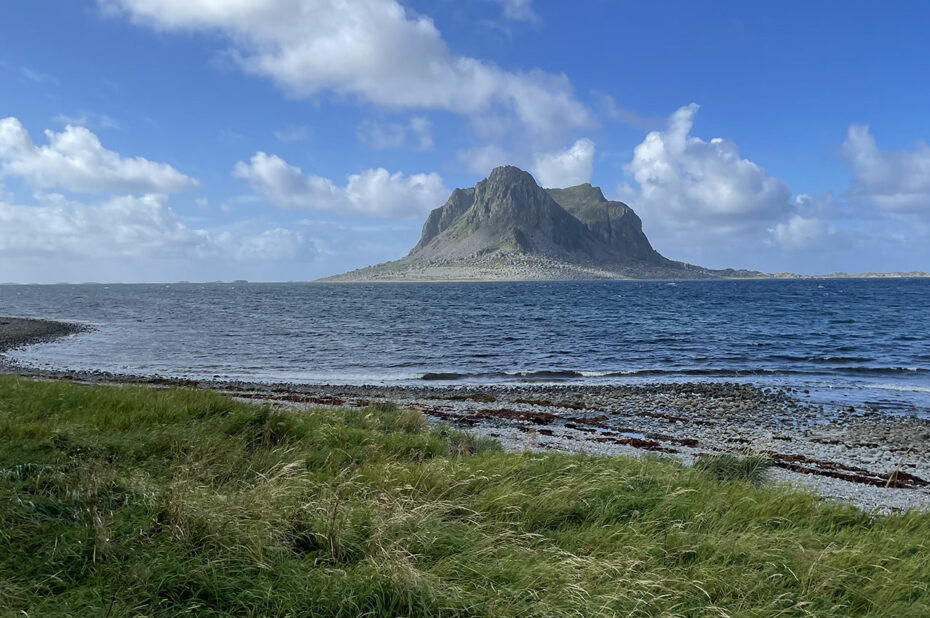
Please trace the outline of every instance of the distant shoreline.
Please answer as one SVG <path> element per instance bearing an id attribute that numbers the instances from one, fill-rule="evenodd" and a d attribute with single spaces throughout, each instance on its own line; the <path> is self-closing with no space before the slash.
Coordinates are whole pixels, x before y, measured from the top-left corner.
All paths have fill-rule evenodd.
<path id="1" fill-rule="evenodd" d="M 551 279 L 541 278 L 519 279 L 473 278 L 388 278 L 352 279 L 344 275 L 336 275 L 312 280 L 305 283 L 335 283 L 342 284 L 365 283 L 535 283 L 569 282 L 573 283 L 626 281 L 635 282 L 700 282 L 741 281 L 834 280 L 911 279 L 930 279 L 930 273 L 924 272 L 911 273 L 839 274 L 811 275 L 790 274 L 752 277 L 665 278 L 605 278 Z M 285 283 L 283 282 L 249 282 L 253 283 Z"/>
<path id="2" fill-rule="evenodd" d="M 914 272 L 867 273 L 849 274 L 837 273 L 809 275 L 789 273 L 752 277 L 661 278 L 571 278 L 551 279 L 463 278 L 359 279 L 347 279 L 340 275 L 333 275 L 310 280 L 282 281 L 249 281 L 245 280 L 227 281 L 164 281 L 142 282 L 103 282 L 87 281 L 75 283 L 68 282 L 38 283 L 4 282 L 0 286 L 122 286 L 145 285 L 297 285 L 324 283 L 507 283 L 599 282 L 612 281 L 672 282 L 729 281 L 838 280 L 907 279 L 930 279 L 930 272 L 916 271 Z M 17 318 L 45 321 L 37 318 Z"/>

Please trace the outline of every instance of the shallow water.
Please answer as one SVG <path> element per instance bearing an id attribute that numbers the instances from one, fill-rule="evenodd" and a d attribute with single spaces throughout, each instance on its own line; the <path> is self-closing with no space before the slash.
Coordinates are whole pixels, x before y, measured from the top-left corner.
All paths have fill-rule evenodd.
<path id="1" fill-rule="evenodd" d="M 96 331 L 10 353 L 15 360 L 36 366 L 178 376 L 300 382 L 376 383 L 417 381 L 430 372 L 442 381 L 512 382 L 543 381 L 613 382 L 723 379 L 792 385 L 812 390 L 814 400 L 929 413 L 930 402 L 930 280 L 923 279 L 644 282 L 640 281 L 404 284 L 216 284 L 0 286 L 0 315 L 37 316 L 90 322 Z"/>

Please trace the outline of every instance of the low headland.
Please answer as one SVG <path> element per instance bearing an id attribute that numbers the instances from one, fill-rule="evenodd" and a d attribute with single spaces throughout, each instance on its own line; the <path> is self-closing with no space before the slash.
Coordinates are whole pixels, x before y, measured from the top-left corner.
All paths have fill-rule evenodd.
<path id="1" fill-rule="evenodd" d="M 925 615 L 930 612 L 930 514 L 928 504 L 927 420 L 882 418 L 865 410 L 828 412 L 803 403 L 789 390 L 725 383 L 577 387 L 568 385 L 367 387 L 199 382 L 144 376 L 37 372 L 6 365 L 0 388 L 0 615 L 357 615 L 488 616 L 617 615 Z M 51 336 L 48 322 L 0 318 L 0 350 Z"/>
<path id="2" fill-rule="evenodd" d="M 12 317 L 0 317 L 0 353 L 14 348 L 56 339 L 65 336 L 81 332 L 87 328 L 80 324 L 34 318 Z"/>

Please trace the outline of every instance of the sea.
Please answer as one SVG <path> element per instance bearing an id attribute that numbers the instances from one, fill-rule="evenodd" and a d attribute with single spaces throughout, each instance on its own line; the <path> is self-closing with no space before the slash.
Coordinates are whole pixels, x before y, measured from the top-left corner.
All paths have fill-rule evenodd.
<path id="1" fill-rule="evenodd" d="M 822 405 L 865 406 L 899 414 L 930 416 L 930 279 L 810 279 L 796 280 L 397 283 L 385 284 L 266 283 L 160 284 L 0 285 L 0 315 L 42 317 L 87 323 L 92 330 L 57 341 L 18 349 L 7 354 L 17 363 L 38 368 L 103 371 L 127 374 L 272 382 L 358 384 L 631 384 L 647 382 L 728 381 L 792 387 Z"/>

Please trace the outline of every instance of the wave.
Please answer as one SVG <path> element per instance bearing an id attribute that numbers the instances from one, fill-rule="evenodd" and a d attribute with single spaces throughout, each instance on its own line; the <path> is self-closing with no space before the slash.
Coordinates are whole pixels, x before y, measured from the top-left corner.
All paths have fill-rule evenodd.
<path id="1" fill-rule="evenodd" d="M 419 379 L 429 381 L 453 381 L 467 379 L 480 379 L 501 378 L 510 379 L 517 378 L 527 381 L 558 380 L 564 380 L 587 377 L 583 372 L 571 370 L 537 370 L 533 371 L 505 372 L 487 372 L 469 373 L 447 372 L 426 372 Z"/>
<path id="2" fill-rule="evenodd" d="M 470 376 L 474 376 L 477 374 L 467 374 L 451 372 L 428 372 L 419 377 L 421 380 L 430 381 L 452 381 L 467 378 Z"/>
<path id="3" fill-rule="evenodd" d="M 449 381 L 472 380 L 484 381 L 498 379 L 509 381 L 562 381 L 594 379 L 653 377 L 717 377 L 721 378 L 761 376 L 824 376 L 850 374 L 861 375 L 921 375 L 930 374 L 930 369 L 917 367 L 836 366 L 811 370 L 788 368 L 775 368 L 767 367 L 746 369 L 726 368 L 683 368 L 661 369 L 655 368 L 628 370 L 533 370 L 509 372 L 505 371 L 477 372 L 428 372 L 421 375 L 420 379 L 426 381 Z"/>
<path id="4" fill-rule="evenodd" d="M 819 376 L 841 374 L 872 374 L 876 375 L 895 374 L 930 374 L 930 369 L 914 367 L 832 366 L 811 370 L 788 368 L 758 368 L 746 369 L 724 368 L 692 368 L 670 369 L 648 369 L 610 372 L 604 373 L 605 377 L 619 377 L 657 375 L 673 375 L 734 377 L 758 375 L 778 375 Z"/>
<path id="5" fill-rule="evenodd" d="M 887 390 L 909 392 L 930 393 L 930 387 L 907 385 L 883 384 L 869 384 L 864 387 L 870 389 Z"/>
<path id="6" fill-rule="evenodd" d="M 876 360 L 872 357 L 852 356 L 818 356 L 798 355 L 782 354 L 780 355 L 771 355 L 765 358 L 766 360 L 777 361 L 799 362 L 820 363 L 862 363 Z"/>

